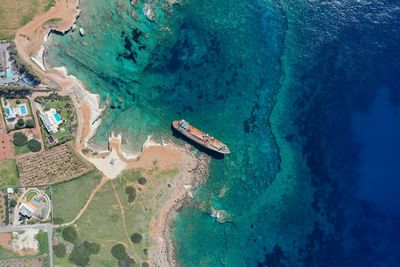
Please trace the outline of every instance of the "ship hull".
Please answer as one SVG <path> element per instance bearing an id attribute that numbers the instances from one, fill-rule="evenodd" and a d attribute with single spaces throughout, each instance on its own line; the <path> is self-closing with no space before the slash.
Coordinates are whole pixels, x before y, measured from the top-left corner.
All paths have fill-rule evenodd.
<path id="1" fill-rule="evenodd" d="M 173 121 L 172 124 L 173 128 L 180 133 L 192 141 L 202 146 L 203 147 L 215 152 L 222 154 L 230 154 L 230 151 L 228 147 L 224 144 L 218 140 L 210 136 L 204 132 L 190 125 L 188 129 L 183 129 L 180 125 L 181 121 Z M 203 140 L 204 137 L 207 140 Z"/>

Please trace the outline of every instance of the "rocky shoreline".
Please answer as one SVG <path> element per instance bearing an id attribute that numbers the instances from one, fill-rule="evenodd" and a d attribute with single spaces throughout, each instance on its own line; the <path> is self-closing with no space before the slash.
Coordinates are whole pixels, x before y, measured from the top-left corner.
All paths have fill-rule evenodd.
<path id="1" fill-rule="evenodd" d="M 83 156 L 82 149 L 90 145 L 90 139 L 94 134 L 101 121 L 98 113 L 102 111 L 98 96 L 90 93 L 78 79 L 67 74 L 67 69 L 63 67 L 45 70 L 33 62 L 30 55 L 35 55 L 46 46 L 46 41 L 52 32 L 65 32 L 71 29 L 79 15 L 79 0 L 75 1 L 76 6 L 67 5 L 72 1 L 66 0 L 60 0 L 48 13 L 36 18 L 17 32 L 16 43 L 19 52 L 24 60 L 29 63 L 44 81 L 56 84 L 60 89 L 60 94 L 70 95 L 78 113 L 78 126 L 75 149 Z M 159 149 L 165 150 L 165 154 L 169 154 L 168 150 L 177 150 L 181 156 L 178 165 L 178 173 L 171 181 L 171 192 L 162 204 L 150 223 L 150 233 L 154 243 L 149 249 L 149 260 L 155 266 L 174 266 L 178 265 L 174 243 L 172 237 L 172 227 L 177 214 L 182 207 L 192 199 L 193 193 L 197 186 L 206 180 L 208 173 L 208 165 L 211 159 L 205 155 L 195 156 L 190 149 L 190 145 L 180 146 L 171 143 L 164 146 L 154 147 L 143 152 L 143 157 L 147 152 L 147 157 L 157 154 Z M 62 13 L 64 21 L 60 27 L 49 28 L 41 27 L 50 19 L 60 17 Z M 40 54 L 39 61 L 43 61 L 43 53 Z M 86 112 L 83 106 L 87 107 Z"/>
<path id="2" fill-rule="evenodd" d="M 208 178 L 208 166 L 210 161 L 209 157 L 203 155 L 199 157 L 194 156 L 192 152 L 189 151 L 189 146 L 185 146 L 185 148 L 180 147 L 179 149 L 184 150 L 183 153 L 188 154 L 180 167 L 180 171 L 174 179 L 177 183 L 174 191 L 164 205 L 161 206 L 159 214 L 154 218 L 163 222 L 161 228 L 156 231 L 150 228 L 150 232 L 155 243 L 149 250 L 150 261 L 155 266 L 178 266 L 179 264 L 176 255 L 176 248 L 172 236 L 172 230 L 176 216 L 183 207 L 192 200 L 195 189 Z M 195 165 L 191 164 L 195 161 Z"/>

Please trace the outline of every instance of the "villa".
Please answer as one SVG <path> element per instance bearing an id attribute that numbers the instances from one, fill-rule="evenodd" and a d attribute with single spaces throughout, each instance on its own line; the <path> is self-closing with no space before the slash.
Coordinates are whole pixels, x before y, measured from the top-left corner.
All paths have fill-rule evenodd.
<path id="1" fill-rule="evenodd" d="M 40 117 L 45 127 L 50 134 L 52 134 L 58 132 L 58 126 L 63 122 L 60 114 L 53 108 L 51 108 L 51 109 L 47 111 L 40 114 Z"/>
<path id="2" fill-rule="evenodd" d="M 20 124 L 18 128 L 17 126 L 17 122 L 21 119 L 25 122 L 29 119 L 33 119 L 30 108 L 30 104 L 28 99 L 21 99 L 11 98 L 7 99 L 5 98 L 1 98 L 1 104 L 3 111 L 5 124 L 8 131 L 9 131 L 22 128 Z"/>
<path id="3" fill-rule="evenodd" d="M 26 103 L 21 103 L 13 108 L 9 106 L 5 106 L 5 110 L 6 120 L 9 122 L 11 122 L 18 118 L 27 116 L 29 113 L 28 114 L 28 109 Z"/>
<path id="4" fill-rule="evenodd" d="M 19 209 L 19 213 L 20 215 L 29 219 L 32 217 L 36 210 L 37 209 L 28 203 L 24 203 L 20 205 Z"/>

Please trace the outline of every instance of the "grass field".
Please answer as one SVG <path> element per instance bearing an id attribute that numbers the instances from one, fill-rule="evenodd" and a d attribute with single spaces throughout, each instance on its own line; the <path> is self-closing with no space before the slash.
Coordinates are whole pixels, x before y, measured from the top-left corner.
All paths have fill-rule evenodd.
<path id="1" fill-rule="evenodd" d="M 155 211 L 163 201 L 163 195 L 168 189 L 167 185 L 176 173 L 176 170 L 162 171 L 155 171 L 143 186 L 138 183 L 138 179 L 142 176 L 140 171 L 134 170 L 126 172 L 116 179 L 107 182 L 103 187 L 94 197 L 88 208 L 76 224 L 78 235 L 80 242 L 85 240 L 94 241 L 101 245 L 101 249 L 99 254 L 90 256 L 90 266 L 118 266 L 118 262 L 111 254 L 111 250 L 112 246 L 118 243 L 123 243 L 130 257 L 133 257 L 137 264 L 147 261 L 146 249 L 150 246 L 152 242 L 149 233 L 149 229 L 150 221 L 153 216 Z M 142 235 L 142 240 L 138 243 L 132 243 L 131 236 L 135 233 Z M 134 197 L 130 199 L 125 188 L 134 188 L 136 193 Z M 69 266 L 65 259 L 57 259 L 57 266 Z"/>
<path id="2" fill-rule="evenodd" d="M 13 186 L 17 186 L 19 183 L 17 167 L 16 162 L 15 160 L 4 160 L 0 161 L 0 175 L 1 173 L 0 180 L 0 187 Z"/>
<path id="3" fill-rule="evenodd" d="M 0 0 L 0 40 L 7 39 L 12 39 L 14 35 L 16 30 L 24 25 L 33 19 L 36 15 L 44 12 L 54 5 L 55 0 Z"/>
<path id="4" fill-rule="evenodd" d="M 108 181 L 95 195 L 88 207 L 74 226 L 78 237 L 77 245 L 85 241 L 96 242 L 101 246 L 98 254 L 90 256 L 89 266 L 118 266 L 119 262 L 111 255 L 111 249 L 115 244 L 120 243 L 124 245 L 129 256 L 133 258 L 139 266 L 144 262 L 149 261 L 146 251 L 152 243 L 149 233 L 150 222 L 155 212 L 164 201 L 168 191 L 168 184 L 176 173 L 176 169 L 162 171 L 153 171 L 144 183 L 140 170 L 133 170 L 125 172 L 116 179 Z M 86 201 L 88 195 L 100 178 L 93 175 L 86 176 L 69 182 L 53 186 L 53 200 L 55 217 L 59 217 L 70 222 Z M 56 266 L 71 266 L 68 253 L 64 258 L 55 258 Z M 55 238 L 71 248 L 72 244 L 63 240 L 61 232 L 57 231 Z M 133 243 L 131 238 L 134 233 L 138 233 L 143 238 L 139 242 Z M 142 182 L 137 181 L 141 178 Z"/>
<path id="5" fill-rule="evenodd" d="M 54 218 L 60 219 L 64 222 L 72 221 L 86 202 L 89 194 L 100 180 L 102 176 L 100 172 L 94 171 L 71 181 L 59 184 L 52 187 L 53 193 L 53 197 L 52 201 L 53 205 Z"/>
<path id="6" fill-rule="evenodd" d="M 29 148 L 28 149 L 27 145 L 25 145 L 21 147 L 15 146 L 14 145 L 15 154 L 17 155 L 24 154 L 30 152 L 31 152 Z"/>

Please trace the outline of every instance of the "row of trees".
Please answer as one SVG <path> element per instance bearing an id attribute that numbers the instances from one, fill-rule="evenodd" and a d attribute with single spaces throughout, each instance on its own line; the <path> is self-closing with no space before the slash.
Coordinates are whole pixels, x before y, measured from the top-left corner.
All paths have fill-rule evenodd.
<path id="1" fill-rule="evenodd" d="M 0 85 L 0 96 L 3 96 L 7 98 L 22 97 L 26 97 L 26 96 L 31 94 L 32 92 L 32 88 L 28 86 L 22 86 L 16 83 L 11 83 L 4 85 Z"/>
<path id="2" fill-rule="evenodd" d="M 16 48 L 15 43 L 11 42 L 9 49 L 10 58 L 14 61 L 17 68 L 19 72 L 25 74 L 28 79 L 35 85 L 36 85 L 42 82 L 39 76 L 33 71 L 32 67 L 22 60 L 19 56 Z"/>

